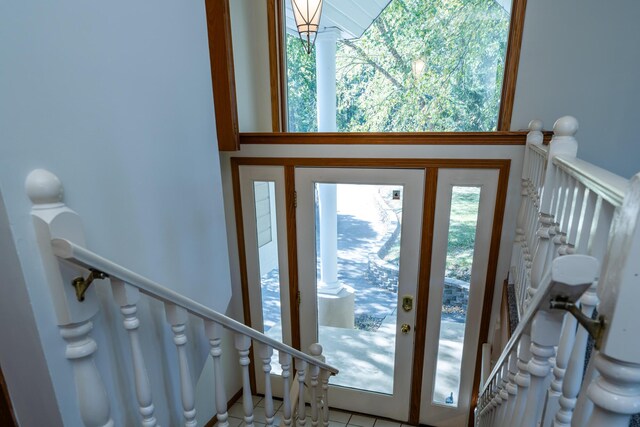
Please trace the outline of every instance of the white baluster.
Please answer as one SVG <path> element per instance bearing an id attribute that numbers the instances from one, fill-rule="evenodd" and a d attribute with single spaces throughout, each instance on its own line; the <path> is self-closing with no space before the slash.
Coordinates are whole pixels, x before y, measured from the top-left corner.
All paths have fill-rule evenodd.
<path id="1" fill-rule="evenodd" d="M 301 359 L 296 359 L 295 363 L 298 377 L 299 385 L 299 400 L 297 408 L 298 415 L 297 417 L 299 425 L 304 426 L 306 423 L 306 411 L 304 393 L 304 388 L 305 374 L 307 367 L 307 362 Z"/>
<path id="2" fill-rule="evenodd" d="M 582 382 L 571 420 L 571 423 L 576 426 L 584 426 L 591 415 L 593 408 L 593 403 L 587 396 L 588 387 L 599 375 L 595 367 L 595 357 L 598 352 L 598 350 L 594 348 L 591 354 Z"/>
<path id="3" fill-rule="evenodd" d="M 254 421 L 253 408 L 252 391 L 251 391 L 249 367 L 250 362 L 249 355 L 249 351 L 251 344 L 251 339 L 247 336 L 236 332 L 235 337 L 235 346 L 240 356 L 239 358 L 239 362 L 241 366 L 242 373 L 243 393 L 243 404 L 245 425 L 248 427 L 253 427 L 253 419 Z"/>
<path id="4" fill-rule="evenodd" d="M 60 330 L 61 335 L 67 343 L 65 355 L 71 363 L 73 368 L 81 419 L 86 427 L 111 427 L 115 425 L 110 416 L 110 409 L 109 402 L 104 385 L 95 364 L 93 356 L 97 349 L 95 341 L 88 336 L 93 327 L 92 322 L 88 321 L 74 326 L 63 326 Z"/>
<path id="5" fill-rule="evenodd" d="M 94 324 L 90 321 L 99 311 L 98 300 L 95 291 L 96 283 L 85 292 L 83 303 L 78 301 L 74 289 L 71 285 L 73 279 L 82 274 L 86 277 L 88 273 L 60 265 L 52 250 L 51 243 L 52 238 L 63 238 L 84 246 L 84 234 L 80 217 L 62 202 L 63 188 L 59 179 L 51 172 L 37 168 L 28 175 L 25 185 L 27 193 L 33 205 L 31 213 L 38 247 L 42 261 L 46 284 L 56 317 L 56 322 L 59 327 L 60 334 L 67 343 L 65 354 L 72 367 L 80 417 L 86 427 L 110 427 L 114 425 L 110 415 L 110 404 L 101 375 L 94 362 L 94 355 L 97 350 L 97 344 L 89 335 Z"/>
<path id="6" fill-rule="evenodd" d="M 550 312 L 546 311 L 538 311 L 535 316 L 531 328 L 531 351 L 532 357 L 528 365 L 528 369 L 530 376 L 530 383 L 526 406 L 523 418 L 522 427 L 536 427 L 541 418 L 544 399 L 546 380 L 550 374 L 551 370 L 550 358 L 555 355 L 555 351 L 554 347 L 558 345 L 559 341 L 560 333 L 564 313 L 557 311 Z"/>
<path id="7" fill-rule="evenodd" d="M 147 371 L 138 334 L 138 330 L 140 322 L 136 315 L 137 311 L 137 303 L 141 297 L 138 289 L 112 277 L 111 281 L 114 298 L 116 302 L 119 306 L 124 318 L 123 324 L 128 333 L 130 344 L 136 394 L 140 413 L 142 417 L 142 426 L 147 427 L 152 427 L 158 425 L 154 415 L 154 407 L 152 399 L 152 394 Z"/>
<path id="8" fill-rule="evenodd" d="M 518 371 L 515 377 L 515 381 L 518 391 L 516 401 L 514 405 L 512 417 L 508 425 L 511 426 L 518 426 L 522 419 L 527 399 L 528 391 L 530 383 L 530 375 L 528 369 L 528 363 L 531 358 L 531 353 L 530 349 L 531 345 L 530 336 L 523 332 L 518 345 L 518 361 L 517 363 Z"/>
<path id="9" fill-rule="evenodd" d="M 323 403 L 323 426 L 328 427 L 330 422 L 329 419 L 329 404 L 328 385 L 330 376 L 330 372 L 326 370 L 322 370 L 321 375 Z"/>
<path id="10" fill-rule="evenodd" d="M 632 414 L 640 412 L 640 364 L 622 362 L 598 353 L 596 357 L 596 367 L 601 375 L 588 387 L 588 397 L 594 402 L 594 408 L 592 414 L 587 423 L 587 427 L 628 427 Z"/>
<path id="11" fill-rule="evenodd" d="M 320 397 L 317 390 L 319 383 L 318 378 L 320 371 L 319 367 L 316 365 L 311 365 L 309 371 L 310 369 L 310 389 L 311 417 L 311 421 L 312 427 L 317 427 L 318 423 L 318 410 L 320 402 Z"/>
<path id="12" fill-rule="evenodd" d="M 551 426 L 556 414 L 560 408 L 559 400 L 562 395 L 562 389 L 564 377 L 571 353 L 575 340 L 577 322 L 574 316 L 570 315 L 566 315 L 565 317 L 557 353 L 553 370 L 554 377 L 548 391 L 544 414 L 543 418 L 542 427 L 546 427 Z"/>
<path id="13" fill-rule="evenodd" d="M 508 374 L 509 374 L 508 367 L 508 360 L 504 360 L 503 364 L 501 376 L 501 386 L 499 391 L 500 397 L 500 405 L 498 409 L 494 423 L 494 425 L 498 426 L 502 424 L 504 420 L 508 402 L 509 395 L 507 390 L 507 386 L 509 381 Z"/>
<path id="14" fill-rule="evenodd" d="M 527 203 L 527 180 L 524 178 L 521 179 L 521 196 L 520 205 L 516 221 L 516 232 L 512 252 L 512 263 L 519 272 L 521 269 L 520 261 L 522 256 L 522 247 L 525 237 L 525 233 L 524 228 Z"/>
<path id="15" fill-rule="evenodd" d="M 291 426 L 292 420 L 290 390 L 290 378 L 291 374 L 290 371 L 292 360 L 290 355 L 281 351 L 279 354 L 279 361 L 282 369 L 283 389 L 283 421 L 286 427 Z"/>
<path id="16" fill-rule="evenodd" d="M 559 254 L 559 250 L 562 244 L 566 242 L 566 229 L 563 228 L 563 217 L 568 201 L 568 186 L 569 176 L 564 172 L 559 170 L 556 175 L 556 179 L 560 178 L 560 186 L 561 190 L 558 202 L 559 202 L 558 209 L 556 213 L 556 234 L 553 239 L 554 249 L 553 253 L 555 257 Z"/>
<path id="17" fill-rule="evenodd" d="M 588 207 L 586 203 L 588 196 L 587 197 L 588 190 L 582 183 L 578 182 L 576 186 L 577 190 L 576 198 L 574 202 L 574 210 L 572 215 L 568 233 L 568 239 L 569 247 L 567 252 L 568 254 L 575 253 L 575 248 L 577 245 L 579 229 L 583 226 L 583 219 L 586 214 L 586 210 Z"/>
<path id="18" fill-rule="evenodd" d="M 174 343 L 177 349 L 179 371 L 181 390 L 181 398 L 185 423 L 185 427 L 196 427 L 195 395 L 191 377 L 186 348 L 187 338 L 185 333 L 187 318 L 187 311 L 183 308 L 171 303 L 165 303 L 165 313 L 174 335 Z"/>
<path id="19" fill-rule="evenodd" d="M 528 291 L 528 299 L 530 300 L 535 295 L 544 274 L 550 264 L 547 263 L 548 259 L 548 253 L 550 250 L 553 234 L 552 225 L 553 227 L 553 218 L 549 215 L 544 213 L 540 213 L 540 227 L 536 233 L 538 238 L 537 245 L 535 249 L 535 253 L 532 264 L 531 273 L 531 285 Z"/>
<path id="20" fill-rule="evenodd" d="M 554 427 L 558 427 L 562 426 L 567 427 L 571 425 L 572 415 L 576 403 L 576 399 L 581 386 L 585 357 L 586 348 L 588 339 L 588 333 L 582 326 L 578 326 L 565 373 L 562 386 L 562 395 L 559 399 L 558 403 L 560 408 L 556 414 L 553 424 Z M 581 298 L 582 313 L 589 318 L 592 316 L 597 300 L 597 296 L 595 291 L 596 285 L 594 284 Z"/>
<path id="21" fill-rule="evenodd" d="M 222 350 L 221 346 L 223 329 L 221 325 L 212 321 L 205 321 L 205 331 L 211 347 L 210 353 L 212 358 L 214 372 L 215 394 L 216 415 L 219 427 L 226 427 L 229 425 L 228 420 L 227 401 L 224 380 L 224 373 L 221 361 Z"/>
<path id="22" fill-rule="evenodd" d="M 506 389 L 508 397 L 502 422 L 499 426 L 506 427 L 510 427 L 509 424 L 512 418 L 518 390 L 515 380 L 517 372 L 517 354 L 515 350 L 511 352 L 508 363 L 508 382 Z"/>
<path id="23" fill-rule="evenodd" d="M 541 212 L 552 213 L 551 204 L 553 197 L 553 190 L 556 186 L 555 177 L 554 178 L 555 170 L 553 166 L 553 159 L 558 155 L 562 155 L 570 157 L 576 157 L 578 148 L 578 144 L 575 135 L 578 130 L 578 121 L 574 118 L 570 116 L 564 116 L 556 121 L 553 128 L 554 135 L 550 143 L 547 159 L 547 163 L 544 182 L 544 189 L 540 205 Z"/>
<path id="24" fill-rule="evenodd" d="M 493 406 L 490 419 L 491 425 L 496 425 L 498 413 L 502 404 L 502 398 L 500 394 L 501 388 L 501 375 L 502 375 L 501 371 L 498 371 L 493 383 L 494 396 L 493 399 Z"/>
<path id="25" fill-rule="evenodd" d="M 578 229 L 578 235 L 576 238 L 576 253 L 587 253 L 589 241 L 597 207 L 598 197 L 593 191 L 589 191 L 586 197 L 584 213 L 581 224 Z"/>
<path id="26" fill-rule="evenodd" d="M 495 387 L 493 379 L 489 386 L 489 392 L 487 397 L 485 417 L 485 423 L 488 425 L 493 425 L 492 420 L 493 411 L 495 406 Z"/>
<path id="27" fill-rule="evenodd" d="M 324 394 L 323 382 L 325 374 L 324 370 L 318 369 L 318 378 L 315 382 L 315 399 L 312 399 L 312 403 L 320 412 L 318 416 L 322 418 L 323 424 L 328 423 L 328 403 Z M 310 344 L 309 352 L 314 358 L 324 363 L 326 360 L 322 354 L 323 348 L 319 343 Z M 313 372 L 311 383 L 313 384 Z"/>
<path id="28" fill-rule="evenodd" d="M 274 419 L 274 409 L 271 386 L 271 359 L 273 355 L 273 349 L 265 344 L 256 345 L 256 347 L 258 356 L 262 361 L 263 370 L 265 378 L 264 407 L 266 422 L 266 426 L 272 426 Z"/>
<path id="29" fill-rule="evenodd" d="M 577 199 L 580 195 L 576 193 L 577 187 L 576 180 L 569 176 L 568 181 L 567 199 L 562 219 L 562 228 L 565 232 L 559 248 L 558 249 L 558 254 L 560 256 L 569 254 L 569 248 L 570 244 L 569 239 L 569 235 L 572 231 L 571 219 L 574 212 L 577 207 Z"/>

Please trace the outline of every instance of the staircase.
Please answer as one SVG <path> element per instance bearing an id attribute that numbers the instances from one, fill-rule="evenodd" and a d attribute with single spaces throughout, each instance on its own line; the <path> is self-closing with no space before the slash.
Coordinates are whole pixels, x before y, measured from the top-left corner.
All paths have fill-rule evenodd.
<path id="1" fill-rule="evenodd" d="M 640 337 L 637 327 L 637 310 L 640 294 L 640 173 L 629 181 L 577 158 L 578 145 L 575 135 L 579 125 L 573 117 L 564 117 L 555 122 L 553 139 L 547 147 L 542 142 L 542 123 L 531 121 L 522 179 L 522 195 L 512 256 L 510 282 L 514 285 L 519 324 L 503 350 L 495 349 L 493 369 L 481 384 L 475 418 L 476 425 L 484 427 L 547 427 L 552 426 L 627 427 L 634 413 L 640 412 Z M 587 349 L 590 339 L 595 344 L 593 351 Z"/>
<path id="2" fill-rule="evenodd" d="M 114 426 L 111 405 L 100 370 L 96 367 L 97 345 L 91 335 L 93 320 L 101 306 L 95 287 L 111 287 L 113 300 L 108 302 L 119 306 L 130 349 L 130 375 L 135 385 L 135 397 L 141 425 L 147 427 L 157 426 L 153 395 L 139 333 L 138 305 L 142 294 L 163 304 L 166 319 L 172 332 L 177 354 L 177 369 L 179 376 L 179 398 L 182 409 L 182 424 L 188 427 L 197 425 L 196 419 L 194 377 L 188 352 L 187 321 L 201 320 L 204 324 L 203 333 L 210 346 L 210 355 L 213 361 L 215 389 L 215 403 L 218 425 L 228 426 L 227 397 L 225 393 L 225 373 L 221 362 L 223 329 L 233 333 L 242 379 L 242 397 L 245 425 L 253 426 L 253 407 L 249 368 L 252 343 L 254 360 L 263 368 L 265 386 L 265 413 L 268 425 L 273 425 L 274 415 L 273 394 L 283 398 L 283 425 L 291 425 L 294 421 L 305 426 L 309 404 L 311 426 L 329 425 L 328 381 L 330 376 L 338 374 L 338 370 L 324 362 L 320 345 L 312 345 L 312 356 L 294 349 L 145 277 L 127 269 L 85 248 L 82 226 L 78 215 L 62 203 L 62 186 L 57 176 L 39 168 L 27 177 L 27 192 L 33 203 L 32 217 L 61 336 L 66 342 L 66 356 L 72 366 L 81 422 L 87 427 Z M 272 357 L 275 349 L 278 353 L 281 373 L 277 379 L 283 389 L 272 391 Z M 303 390 L 308 377 L 309 398 L 296 390 Z"/>

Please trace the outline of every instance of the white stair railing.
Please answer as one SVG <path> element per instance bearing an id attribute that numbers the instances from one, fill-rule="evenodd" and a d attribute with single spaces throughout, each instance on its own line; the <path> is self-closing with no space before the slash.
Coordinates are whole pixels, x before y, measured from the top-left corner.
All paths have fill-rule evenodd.
<path id="1" fill-rule="evenodd" d="M 531 122 L 523 173 L 523 199 L 518 217 L 510 280 L 514 283 L 520 322 L 516 331 L 498 359 L 490 376 L 481 387 L 476 413 L 476 424 L 483 426 L 627 426 L 631 415 L 640 411 L 640 343 L 637 333 L 631 325 L 635 323 L 634 308 L 640 299 L 640 229 L 637 225 L 640 214 L 640 174 L 630 181 L 577 158 L 578 145 L 575 136 L 579 125 L 573 117 L 563 117 L 554 124 L 554 136 L 548 148 L 543 146 L 540 134 L 541 124 L 537 121 Z M 603 267 L 593 273 L 592 283 L 574 304 L 571 299 L 577 295 L 565 295 L 554 301 L 555 310 L 548 307 L 559 283 L 573 283 L 586 272 L 577 268 L 569 268 L 562 274 L 563 261 L 576 255 L 588 256 Z M 583 372 L 589 335 L 594 336 L 596 347 L 583 380 Z M 596 308 L 600 317 L 590 320 Z"/>
<path id="2" fill-rule="evenodd" d="M 253 426 L 253 405 L 249 376 L 249 352 L 253 342 L 256 349 L 257 360 L 265 376 L 265 412 L 267 425 L 273 425 L 275 417 L 271 383 L 271 355 L 277 349 L 282 368 L 284 425 L 292 425 L 290 378 L 294 361 L 301 387 L 308 369 L 313 387 L 312 399 L 308 402 L 311 406 L 311 426 L 316 427 L 319 421 L 328 426 L 328 406 L 327 381 L 329 376 L 337 374 L 339 370 L 323 362 L 321 345 L 312 346 L 313 355 L 308 355 L 261 333 L 151 280 L 125 268 L 85 248 L 83 232 L 79 216 L 62 203 L 62 185 L 56 176 L 45 170 L 35 170 L 27 177 L 26 188 L 33 203 L 32 218 L 62 338 L 67 342 L 66 358 L 72 363 L 81 420 L 85 426 L 98 427 L 113 426 L 110 404 L 101 375 L 95 364 L 96 343 L 89 335 L 98 307 L 95 286 L 106 286 L 107 281 L 90 286 L 92 281 L 99 279 L 109 279 L 115 301 L 124 317 L 123 324 L 129 338 L 134 382 L 141 425 L 148 427 L 157 426 L 150 384 L 138 334 L 137 305 L 141 292 L 164 303 L 166 318 L 173 333 L 173 338 L 177 351 L 177 370 L 180 382 L 180 396 L 183 412 L 183 426 L 196 426 L 195 393 L 187 351 L 186 325 L 190 314 L 203 320 L 214 368 L 217 419 L 221 427 L 228 426 L 227 400 L 224 387 L 224 376 L 220 358 L 223 328 L 234 332 L 243 386 L 244 421 L 247 426 Z M 299 393 L 298 398 L 297 424 L 306 425 L 305 393 Z"/>

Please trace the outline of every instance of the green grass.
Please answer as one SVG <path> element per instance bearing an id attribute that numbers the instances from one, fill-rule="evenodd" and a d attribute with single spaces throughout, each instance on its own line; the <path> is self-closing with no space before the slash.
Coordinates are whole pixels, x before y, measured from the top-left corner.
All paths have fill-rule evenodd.
<path id="1" fill-rule="evenodd" d="M 454 278 L 468 282 L 470 281 L 478 213 L 480 191 L 480 187 L 454 187 L 452 194 L 448 246 L 446 261 L 446 271 L 445 276 Z M 400 253 L 400 240 L 399 235 L 385 258 L 388 262 L 398 264 Z"/>
<path id="2" fill-rule="evenodd" d="M 480 192 L 480 187 L 454 187 L 452 193 L 448 245 L 446 263 L 446 277 L 451 277 L 468 282 L 470 281 L 477 222 Z"/>

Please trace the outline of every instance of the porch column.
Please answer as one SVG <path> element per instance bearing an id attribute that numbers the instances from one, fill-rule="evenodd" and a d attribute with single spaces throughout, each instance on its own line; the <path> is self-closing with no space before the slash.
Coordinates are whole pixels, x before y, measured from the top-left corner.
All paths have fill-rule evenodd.
<path id="1" fill-rule="evenodd" d="M 338 29 L 331 28 L 317 34 L 316 45 L 316 69 L 317 103 L 318 132 L 333 132 L 337 131 L 336 117 L 336 61 L 337 41 L 340 33 Z"/>
<path id="2" fill-rule="evenodd" d="M 333 184 L 322 184 L 319 188 L 320 257 L 321 271 L 321 279 L 318 285 L 318 321 L 320 325 L 348 328 L 354 328 L 354 296 L 353 289 L 338 282 L 337 253 L 337 186 Z M 338 29 L 332 28 L 325 31 L 318 33 L 316 41 L 316 71 L 318 132 L 337 132 L 336 117 L 336 44 L 340 33 Z"/>

